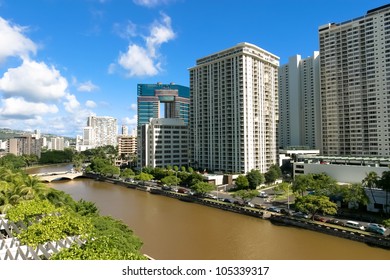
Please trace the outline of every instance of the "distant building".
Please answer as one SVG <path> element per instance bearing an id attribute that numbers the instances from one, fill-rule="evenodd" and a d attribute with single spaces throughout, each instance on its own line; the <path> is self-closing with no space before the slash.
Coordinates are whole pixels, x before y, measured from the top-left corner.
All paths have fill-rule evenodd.
<path id="1" fill-rule="evenodd" d="M 128 164 L 128 163 L 133 161 L 136 158 L 137 154 L 137 136 L 135 135 L 119 135 L 117 140 L 118 146 L 118 158 L 116 162 L 116 165 Z"/>
<path id="2" fill-rule="evenodd" d="M 278 109 L 278 79 L 279 57 L 252 44 L 246 43 L 241 43 L 233 47 L 198 59 L 195 66 L 189 69 L 190 75 L 190 136 L 190 161 L 192 166 L 196 168 L 228 173 L 246 173 L 255 168 L 264 174 L 270 166 L 277 163 L 277 139 Z"/>
<path id="3" fill-rule="evenodd" d="M 128 127 L 126 125 L 122 125 L 121 129 L 121 133 L 123 136 L 127 136 L 128 134 Z"/>
<path id="4" fill-rule="evenodd" d="M 63 151 L 65 147 L 65 142 L 63 137 L 55 137 L 51 138 L 51 150 L 59 150 Z"/>
<path id="5" fill-rule="evenodd" d="M 41 138 L 40 139 L 36 139 L 36 138 L 30 135 L 25 135 L 27 136 L 21 136 L 13 138 L 8 140 L 8 146 L 7 148 L 8 152 L 17 156 L 28 155 L 35 155 L 38 157 L 42 156 L 41 155 L 41 149 L 43 142 Z"/>
<path id="6" fill-rule="evenodd" d="M 302 60 L 300 54 L 289 58 L 289 62 L 279 67 L 279 121 L 278 134 L 279 148 L 283 149 L 289 146 L 306 146 L 312 149 L 320 149 L 321 145 L 321 116 L 320 93 L 320 71 L 319 73 L 320 59 L 319 52 L 314 52 L 313 56 Z"/>

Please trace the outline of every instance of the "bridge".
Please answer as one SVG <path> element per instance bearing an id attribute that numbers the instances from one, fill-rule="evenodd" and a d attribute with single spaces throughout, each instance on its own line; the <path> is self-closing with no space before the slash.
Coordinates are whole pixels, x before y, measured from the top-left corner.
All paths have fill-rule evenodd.
<path id="1" fill-rule="evenodd" d="M 37 176 L 41 181 L 46 182 L 51 182 L 55 180 L 58 180 L 67 179 L 71 180 L 78 177 L 82 177 L 84 173 L 80 172 L 65 171 L 63 172 L 43 173 L 36 174 L 32 174 L 32 176 Z"/>

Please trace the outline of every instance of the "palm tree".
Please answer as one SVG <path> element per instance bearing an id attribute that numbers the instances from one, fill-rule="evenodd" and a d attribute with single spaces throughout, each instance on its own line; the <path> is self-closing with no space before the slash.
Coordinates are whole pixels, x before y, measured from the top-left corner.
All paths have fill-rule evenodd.
<path id="1" fill-rule="evenodd" d="M 373 189 L 377 189 L 378 188 L 379 178 L 376 172 L 372 171 L 370 171 L 362 181 L 362 186 L 369 189 L 371 193 L 372 198 L 374 202 L 375 205 L 376 203 L 375 197 L 373 194 Z"/>

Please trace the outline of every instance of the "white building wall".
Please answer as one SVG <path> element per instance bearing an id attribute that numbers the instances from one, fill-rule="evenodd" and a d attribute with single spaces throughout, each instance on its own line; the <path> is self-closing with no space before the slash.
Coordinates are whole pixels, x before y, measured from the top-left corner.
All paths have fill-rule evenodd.
<path id="1" fill-rule="evenodd" d="M 294 176 L 302 174 L 314 174 L 325 173 L 336 180 L 337 182 L 346 183 L 361 183 L 368 173 L 372 171 L 376 172 L 380 177 L 384 171 L 389 171 L 388 167 L 361 166 L 350 165 L 328 164 L 312 163 L 294 162 Z"/>

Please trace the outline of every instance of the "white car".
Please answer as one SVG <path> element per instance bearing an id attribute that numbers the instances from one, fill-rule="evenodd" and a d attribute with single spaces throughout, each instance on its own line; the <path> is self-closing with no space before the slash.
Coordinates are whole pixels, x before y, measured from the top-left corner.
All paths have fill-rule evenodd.
<path id="1" fill-rule="evenodd" d="M 262 191 L 261 191 L 258 196 L 259 197 L 263 198 L 267 198 L 268 196 L 268 194 L 266 192 Z"/>

